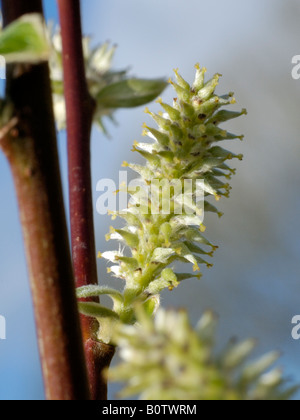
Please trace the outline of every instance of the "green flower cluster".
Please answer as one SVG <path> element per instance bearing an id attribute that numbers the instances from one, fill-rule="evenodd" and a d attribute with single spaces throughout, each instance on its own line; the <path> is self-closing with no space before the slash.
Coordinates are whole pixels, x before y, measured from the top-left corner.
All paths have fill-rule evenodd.
<path id="1" fill-rule="evenodd" d="M 166 82 L 161 79 L 150 80 L 133 78 L 129 78 L 127 74 L 127 70 L 115 71 L 111 69 L 113 59 L 116 47 L 106 43 L 95 47 L 91 47 L 91 39 L 85 36 L 83 39 L 83 49 L 87 82 L 90 94 L 95 101 L 96 106 L 93 121 L 100 129 L 106 133 L 106 130 L 103 124 L 103 117 L 107 117 L 114 122 L 114 113 L 117 108 L 129 107 L 133 107 L 145 104 L 156 98 L 162 92 L 166 86 Z M 50 66 L 53 93 L 54 109 L 56 121 L 59 129 L 65 129 L 66 125 L 66 114 L 63 81 L 62 52 L 62 42 L 59 28 L 53 29 L 53 25 L 49 25 L 49 30 L 51 43 Z"/>
<path id="2" fill-rule="evenodd" d="M 299 388 L 295 386 L 288 387 L 279 367 L 271 368 L 280 356 L 277 352 L 271 352 L 251 362 L 246 362 L 255 347 L 255 340 L 248 340 L 238 343 L 229 343 L 225 350 L 218 355 L 214 354 L 215 341 L 216 317 L 210 312 L 206 313 L 200 320 L 196 328 L 192 329 L 186 312 L 159 309 L 153 321 L 140 307 L 137 311 L 138 324 L 136 326 L 120 325 L 115 334 L 114 338 L 119 345 L 122 362 L 110 370 L 108 377 L 112 380 L 127 383 L 121 393 L 122 398 L 137 395 L 143 400 L 289 400 Z"/>
<path id="3" fill-rule="evenodd" d="M 197 65 L 195 81 L 191 86 L 175 71 L 177 84 L 170 80 L 177 94 L 172 107 L 159 100 L 164 112 L 155 114 L 146 109 L 158 126 L 156 129 L 146 126 L 143 134 L 152 140 L 147 143 L 135 143 L 133 150 L 139 153 L 146 161 L 145 165 L 129 164 L 124 161 L 124 166 L 132 169 L 140 175 L 140 186 L 136 188 L 124 187 L 131 197 L 128 208 L 113 214 L 113 218 L 118 216 L 124 219 L 126 224 L 122 229 L 112 229 L 106 238 L 120 241 L 121 245 L 118 251 L 105 252 L 101 256 L 114 264 L 108 269 L 113 275 L 125 281 L 124 294 L 119 294 L 116 301 L 116 293 L 109 290 L 93 286 L 79 290 L 80 297 L 107 294 L 114 298 L 113 314 L 125 324 L 135 323 L 134 305 L 141 300 L 149 314 L 153 314 L 159 305 L 159 294 L 164 289 L 177 287 L 181 281 L 194 277 L 200 277 L 200 265 L 204 264 L 210 267 L 211 263 L 207 260 L 213 253 L 216 248 L 204 235 L 203 217 L 205 211 L 220 213 L 208 200 L 209 196 L 214 196 L 216 200 L 223 196 L 228 196 L 230 188 L 228 181 L 235 170 L 228 166 L 227 161 L 236 158 L 241 159 L 242 155 L 235 155 L 220 146 L 220 141 L 232 139 L 242 139 L 242 136 L 234 135 L 219 127 L 221 123 L 246 113 L 246 111 L 236 112 L 219 109 L 235 102 L 232 94 L 217 96 L 215 92 L 220 75 L 216 75 L 206 83 L 204 77 L 206 70 Z M 106 309 L 91 303 L 80 303 L 81 310 L 86 314 L 97 316 L 101 322 L 102 314 Z M 169 266 L 176 261 L 192 264 L 194 273 L 176 273 Z M 100 328 L 99 338 L 103 339 Z M 203 199 L 199 201 L 199 192 Z"/>

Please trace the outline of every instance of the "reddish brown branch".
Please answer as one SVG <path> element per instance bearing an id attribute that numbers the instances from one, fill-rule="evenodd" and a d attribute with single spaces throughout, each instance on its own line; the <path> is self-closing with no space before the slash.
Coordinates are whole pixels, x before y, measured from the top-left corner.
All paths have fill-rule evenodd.
<path id="1" fill-rule="evenodd" d="M 97 271 L 93 215 L 90 148 L 90 140 L 92 121 L 95 104 L 89 93 L 86 80 L 83 54 L 80 6 L 79 0 L 58 0 L 63 50 L 64 85 L 67 117 L 68 153 L 70 213 L 72 248 L 73 260 L 76 283 L 78 287 L 97 283 Z M 101 376 L 101 369 L 110 365 L 102 362 L 111 358 L 112 349 L 97 342 L 95 336 L 98 325 L 92 318 L 81 316 L 81 321 L 91 390 L 93 399 L 106 399 L 106 385 Z"/>
<path id="2" fill-rule="evenodd" d="M 74 282 L 65 217 L 57 152 L 49 73 L 47 64 L 32 66 L 11 65 L 7 70 L 7 96 L 14 107 L 14 123 L 18 123 L 8 133 L 2 132 L 1 147 L 8 159 L 12 172 L 17 192 L 32 290 L 40 351 L 47 399 L 53 400 L 81 400 L 90 399 L 82 345 L 82 340 L 74 288 Z M 33 12 L 42 13 L 41 0 L 2 0 L 2 9 L 5 26 L 24 13 Z"/>
<path id="3" fill-rule="evenodd" d="M 90 157 L 90 138 L 93 112 L 94 108 L 93 101 L 90 96 L 87 89 L 83 57 L 79 0 L 58 0 L 60 14 L 63 51 L 64 85 L 67 114 L 68 155 L 69 183 L 70 215 L 73 260 L 76 283 L 78 287 L 90 284 L 97 284 L 97 273 L 95 247 L 92 200 Z M 86 339 L 90 335 L 89 328 L 85 328 L 84 335 Z"/>

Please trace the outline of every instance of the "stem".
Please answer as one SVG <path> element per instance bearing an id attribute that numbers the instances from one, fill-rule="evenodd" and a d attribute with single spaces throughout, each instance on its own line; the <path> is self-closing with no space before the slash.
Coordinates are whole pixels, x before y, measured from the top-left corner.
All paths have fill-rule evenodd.
<path id="1" fill-rule="evenodd" d="M 80 4 L 80 0 L 58 0 L 63 49 L 64 86 L 67 116 L 68 151 L 70 213 L 72 250 L 75 276 L 77 287 L 98 283 L 94 230 L 91 173 L 90 141 L 92 122 L 95 104 L 89 93 L 85 73 L 85 66 L 83 54 Z M 81 319 L 91 392 L 93 399 L 107 399 L 107 385 L 101 374 L 102 369 L 109 366 L 113 353 L 113 349 L 96 341 L 96 332 L 99 326 L 97 322 L 92 318 L 81 315 Z"/>
<path id="2" fill-rule="evenodd" d="M 15 64 L 7 68 L 7 98 L 14 107 L 14 126 L 7 134 L 3 129 L 0 145 L 8 160 L 11 168 L 17 193 L 30 277 L 46 395 L 49 400 L 89 400 L 89 392 L 74 285 L 74 280 L 69 248 L 58 159 L 49 73 L 47 63 L 34 66 Z M 43 13 L 41 0 L 2 0 L 2 9 L 5 26 L 25 13 L 36 12 Z"/>

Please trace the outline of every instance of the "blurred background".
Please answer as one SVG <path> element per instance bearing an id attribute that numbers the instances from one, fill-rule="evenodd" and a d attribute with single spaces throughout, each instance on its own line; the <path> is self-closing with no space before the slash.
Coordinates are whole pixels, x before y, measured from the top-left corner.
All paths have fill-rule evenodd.
<path id="1" fill-rule="evenodd" d="M 143 77 L 172 77 L 172 69 L 178 67 L 185 78 L 192 82 L 196 61 L 208 68 L 208 77 L 217 72 L 224 74 L 218 89 L 220 95 L 234 90 L 237 101 L 236 109 L 247 107 L 248 115 L 230 123 L 230 131 L 245 134 L 245 141 L 229 144 L 233 151 L 244 154 L 244 161 L 236 163 L 237 173 L 232 182 L 233 189 L 229 200 L 224 199 L 219 206 L 225 214 L 222 219 L 208 215 L 205 221 L 208 239 L 220 246 L 214 257 L 214 268 L 205 270 L 201 282 L 192 280 L 172 292 L 163 293 L 163 305 L 169 307 L 187 307 L 194 324 L 205 309 L 212 309 L 220 316 L 219 337 L 220 347 L 232 336 L 240 338 L 253 337 L 258 339 L 257 355 L 276 348 L 283 353 L 279 362 L 292 382 L 300 381 L 300 342 L 291 338 L 291 318 L 300 312 L 300 164 L 300 82 L 292 79 L 292 56 L 300 54 L 300 4 L 298 0 L 250 0 L 242 2 L 235 0 L 214 0 L 207 2 L 200 0 L 110 0 L 82 0 L 84 33 L 93 36 L 94 43 L 101 43 L 108 40 L 119 45 L 114 60 L 114 69 L 129 68 L 132 75 Z M 7 323 L 7 341 L 0 341 L 0 399 L 43 399 L 44 395 L 35 334 L 34 321 L 21 233 L 15 196 L 9 169 L 4 157 L 0 154 L 0 315 L 5 316 Z M 139 109 L 117 111 L 118 126 L 107 123 L 110 140 L 95 128 L 92 141 L 94 204 L 97 200 L 96 185 L 101 178 L 113 178 L 117 185 L 119 171 L 124 160 L 131 161 L 137 157 L 130 152 L 133 140 L 140 138 L 142 124 L 148 117 Z M 104 237 L 111 223 L 110 217 L 97 215 L 95 210 L 97 251 L 113 248 L 113 244 L 107 244 Z M 62 132 L 58 138 L 64 187 L 67 192 L 66 157 L 66 135 Z M 55 0 L 44 0 L 47 18 L 58 22 Z M 113 281 L 106 273 L 105 263 L 98 261 L 100 282 L 108 284 Z M 109 398 L 114 399 L 119 386 L 112 384 L 109 389 Z M 163 96 L 165 100 L 171 100 L 174 94 L 169 87 Z M 1 90 L 5 83 L 1 80 Z"/>

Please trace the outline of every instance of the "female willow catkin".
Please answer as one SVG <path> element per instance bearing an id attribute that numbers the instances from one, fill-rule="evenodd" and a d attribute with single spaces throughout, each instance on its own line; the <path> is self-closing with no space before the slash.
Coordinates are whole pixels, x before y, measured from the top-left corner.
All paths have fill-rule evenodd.
<path id="1" fill-rule="evenodd" d="M 138 395 L 141 400 L 231 400 L 236 401 L 277 400 L 290 400 L 299 389 L 298 385 L 293 385 L 278 366 L 274 365 L 280 355 L 277 351 L 272 351 L 253 360 L 251 356 L 255 347 L 255 340 L 249 339 L 239 342 L 231 340 L 222 351 L 216 351 L 216 337 L 217 317 L 211 312 L 206 312 L 201 318 L 195 328 L 192 328 L 188 315 L 184 310 L 169 310 L 159 309 L 154 319 L 149 317 L 141 308 L 136 309 L 137 325 L 119 325 L 114 334 L 114 339 L 120 349 L 121 362 L 109 371 L 108 375 L 111 380 L 125 382 L 120 396 L 127 397 Z"/>
<path id="2" fill-rule="evenodd" d="M 221 110 L 223 106 L 234 104 L 235 100 L 232 93 L 222 96 L 214 94 L 221 75 L 217 74 L 210 80 L 205 82 L 206 69 L 196 65 L 196 77 L 191 87 L 175 69 L 176 82 L 170 81 L 177 94 L 172 107 L 159 99 L 163 112 L 156 114 L 146 110 L 159 127 L 153 128 L 145 124 L 143 134 L 151 139 L 150 143 L 134 143 L 133 151 L 138 152 L 146 161 L 144 165 L 124 163 L 123 167 L 129 167 L 140 175 L 139 188 L 124 187 L 131 197 L 127 210 L 113 213 L 113 218 L 120 217 L 125 220 L 125 226 L 121 229 L 112 228 L 106 238 L 120 241 L 121 245 L 118 251 L 104 252 L 101 256 L 114 264 L 107 270 L 116 277 L 126 281 L 123 294 L 112 289 L 95 286 L 78 289 L 78 296 L 83 297 L 105 294 L 110 295 L 114 302 L 113 311 L 93 303 L 80 303 L 80 308 L 83 313 L 97 317 L 100 323 L 99 339 L 109 343 L 111 322 L 119 319 L 122 323 L 131 324 L 135 322 L 134 306 L 137 302 L 141 303 L 150 315 L 159 307 L 159 293 L 164 289 L 177 287 L 181 281 L 194 277 L 200 277 L 200 264 L 211 266 L 208 260 L 216 248 L 204 235 L 203 212 L 213 212 L 221 215 L 215 206 L 207 200 L 212 195 L 217 201 L 223 196 L 228 197 L 230 188 L 228 181 L 235 171 L 226 162 L 234 158 L 242 159 L 242 155 L 236 155 L 220 146 L 222 140 L 242 139 L 243 137 L 231 133 L 219 127 L 220 124 L 246 113 L 245 108 L 240 112 Z M 176 261 L 191 263 L 195 274 L 177 273 L 170 266 Z M 204 204 L 201 209 L 197 202 L 197 194 L 200 189 L 204 195 Z M 164 188 L 167 184 L 172 188 Z"/>

